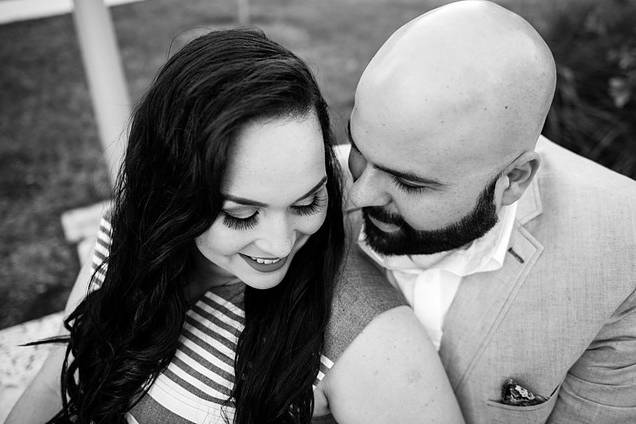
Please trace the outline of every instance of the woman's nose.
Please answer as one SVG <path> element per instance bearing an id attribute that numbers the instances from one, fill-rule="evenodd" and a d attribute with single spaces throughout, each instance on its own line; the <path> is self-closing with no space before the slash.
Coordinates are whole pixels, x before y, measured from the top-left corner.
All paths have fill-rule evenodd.
<path id="1" fill-rule="evenodd" d="M 290 254 L 295 242 L 296 233 L 291 220 L 285 214 L 280 214 L 270 217 L 264 222 L 263 228 L 255 244 L 263 253 L 272 257 L 285 257 Z"/>

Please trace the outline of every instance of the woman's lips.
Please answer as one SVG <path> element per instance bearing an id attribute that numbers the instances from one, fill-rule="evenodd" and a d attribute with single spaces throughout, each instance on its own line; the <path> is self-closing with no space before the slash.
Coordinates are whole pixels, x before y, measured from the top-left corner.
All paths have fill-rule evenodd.
<path id="1" fill-rule="evenodd" d="M 268 258 L 254 257 L 246 255 L 239 253 L 240 256 L 254 269 L 260 272 L 272 272 L 277 270 L 281 268 L 285 265 L 288 256 L 281 258 Z"/>

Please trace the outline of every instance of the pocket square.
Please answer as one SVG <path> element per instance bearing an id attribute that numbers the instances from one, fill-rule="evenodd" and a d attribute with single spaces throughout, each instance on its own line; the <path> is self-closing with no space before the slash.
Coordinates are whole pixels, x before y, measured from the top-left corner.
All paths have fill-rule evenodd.
<path id="1" fill-rule="evenodd" d="M 512 378 L 507 378 L 502 385 L 502 398 L 501 403 L 514 406 L 527 406 L 536 405 L 544 402 L 548 399 L 544 397 L 536 394 Z"/>

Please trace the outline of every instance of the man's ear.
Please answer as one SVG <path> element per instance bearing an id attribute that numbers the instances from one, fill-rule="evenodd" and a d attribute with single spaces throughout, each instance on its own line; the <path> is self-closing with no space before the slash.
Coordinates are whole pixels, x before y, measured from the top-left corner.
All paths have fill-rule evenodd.
<path id="1" fill-rule="evenodd" d="M 534 151 L 528 151 L 521 155 L 507 167 L 503 174 L 508 178 L 508 187 L 503 190 L 502 197 L 502 205 L 509 205 L 518 200 L 523 194 L 534 178 L 541 164 L 541 159 L 538 153 Z"/>

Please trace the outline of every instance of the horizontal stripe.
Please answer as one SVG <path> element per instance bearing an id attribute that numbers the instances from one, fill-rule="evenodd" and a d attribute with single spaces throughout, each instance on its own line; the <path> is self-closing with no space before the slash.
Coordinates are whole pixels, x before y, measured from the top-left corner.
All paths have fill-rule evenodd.
<path id="1" fill-rule="evenodd" d="M 94 250 L 92 259 L 91 264 L 92 262 L 92 267 L 93 269 L 104 268 L 104 270 L 107 266 L 107 262 L 108 257 L 103 255 L 103 254 L 95 250 Z"/>
<path id="2" fill-rule="evenodd" d="M 229 340 L 215 333 L 203 323 L 193 320 L 192 317 L 187 316 L 184 325 L 184 329 L 181 335 L 187 338 L 198 344 L 205 349 L 209 346 L 214 346 L 218 351 L 226 356 L 233 361 L 237 345 L 236 341 Z M 197 338 L 189 337 L 190 334 Z"/>
<path id="3" fill-rule="evenodd" d="M 203 363 L 199 362 L 194 358 L 182 351 L 177 351 L 173 359 L 173 361 L 182 369 L 190 374 L 194 378 L 222 394 L 226 394 L 227 395 L 233 386 L 232 376 L 229 380 L 223 377 L 208 363 Z"/>
<path id="4" fill-rule="evenodd" d="M 112 227 L 110 223 L 110 221 L 105 218 L 102 218 L 100 222 L 100 230 L 103 229 L 105 233 L 111 233 L 112 231 Z"/>
<path id="5" fill-rule="evenodd" d="M 103 241 L 107 244 L 111 244 L 112 231 L 107 230 L 107 229 L 102 226 L 103 227 L 100 227 L 98 231 L 97 238 Z"/>
<path id="6" fill-rule="evenodd" d="M 94 248 L 96 254 L 99 254 L 98 259 L 99 257 L 100 262 L 102 261 L 109 256 L 109 251 L 110 245 L 104 246 L 99 241 L 95 243 Z"/>
<path id="7" fill-rule="evenodd" d="M 234 375 L 234 367 L 233 360 L 209 346 L 205 349 L 189 340 L 185 338 L 181 338 L 180 341 L 179 350 L 181 350 L 190 357 L 203 361 L 209 366 L 214 367 L 222 377 L 229 381 L 233 381 Z"/>
<path id="8" fill-rule="evenodd" d="M 95 280 L 99 283 L 100 283 L 99 285 L 104 282 L 105 278 L 105 274 L 95 269 L 93 269 L 94 277 L 95 277 L 94 280 Z"/>
<path id="9" fill-rule="evenodd" d="M 204 399 L 198 397 L 189 390 L 176 382 L 165 374 L 161 374 L 154 382 L 147 395 L 152 397 L 158 403 L 176 415 L 181 417 L 194 423 L 204 423 L 210 407 L 209 402 Z M 136 415 L 138 420 L 146 414 L 145 410 Z M 152 409 L 147 413 L 151 418 L 154 411 Z"/>
<path id="10" fill-rule="evenodd" d="M 191 325 L 186 322 L 184 325 L 184 331 L 189 332 L 194 336 L 204 342 L 204 343 L 213 347 L 220 352 L 230 358 L 233 358 L 235 355 L 235 345 L 233 349 L 229 347 L 214 338 L 209 336 L 195 327 Z M 188 339 L 193 340 L 191 337 L 186 336 Z"/>
<path id="11" fill-rule="evenodd" d="M 234 344 L 238 343 L 238 338 L 241 333 L 227 331 L 226 329 L 218 325 L 214 322 L 206 319 L 193 310 L 189 310 L 187 314 L 187 318 L 189 322 L 208 334 L 212 335 L 217 338 L 220 337 Z M 221 319 L 223 317 L 218 317 Z"/>
<path id="12" fill-rule="evenodd" d="M 210 392 L 208 387 L 197 380 L 187 379 L 188 375 L 185 371 L 178 367 L 173 362 L 164 370 L 163 375 L 167 377 L 174 382 L 192 394 L 208 403 L 217 403 L 221 404 L 225 401 L 227 397 L 218 395 L 217 391 Z"/>
<path id="13" fill-rule="evenodd" d="M 334 362 L 330 360 L 330 359 L 323 355 L 321 355 L 320 359 L 321 363 L 325 365 L 328 369 L 332 368 L 334 364 Z"/>
<path id="14" fill-rule="evenodd" d="M 238 337 L 244 328 L 244 325 L 206 304 L 202 302 L 197 302 L 191 311 L 195 312 L 201 316 L 205 320 L 212 322 L 216 324 Z"/>
<path id="15" fill-rule="evenodd" d="M 96 242 L 106 247 L 109 247 L 112 243 L 111 234 L 104 231 L 104 229 L 100 229 L 98 233 L 97 234 Z"/>
<path id="16" fill-rule="evenodd" d="M 243 324 L 245 315 L 244 311 L 232 303 L 221 297 L 209 291 L 207 291 L 201 301 L 210 301 L 214 303 L 210 304 L 211 307 L 220 306 L 220 310 L 224 312 L 225 314 L 231 316 L 235 320 Z M 224 308 L 227 311 L 223 311 Z"/>
<path id="17" fill-rule="evenodd" d="M 229 382 L 222 383 L 218 381 L 225 381 L 214 373 L 207 370 L 199 364 L 198 364 L 186 355 L 181 354 L 174 357 L 168 368 L 173 372 L 178 373 L 182 380 L 200 389 L 206 396 L 210 396 L 214 399 L 228 399 L 232 386 Z M 184 362 L 183 359 L 188 360 L 189 363 Z M 205 372 L 209 375 L 205 375 L 201 372 Z"/>

